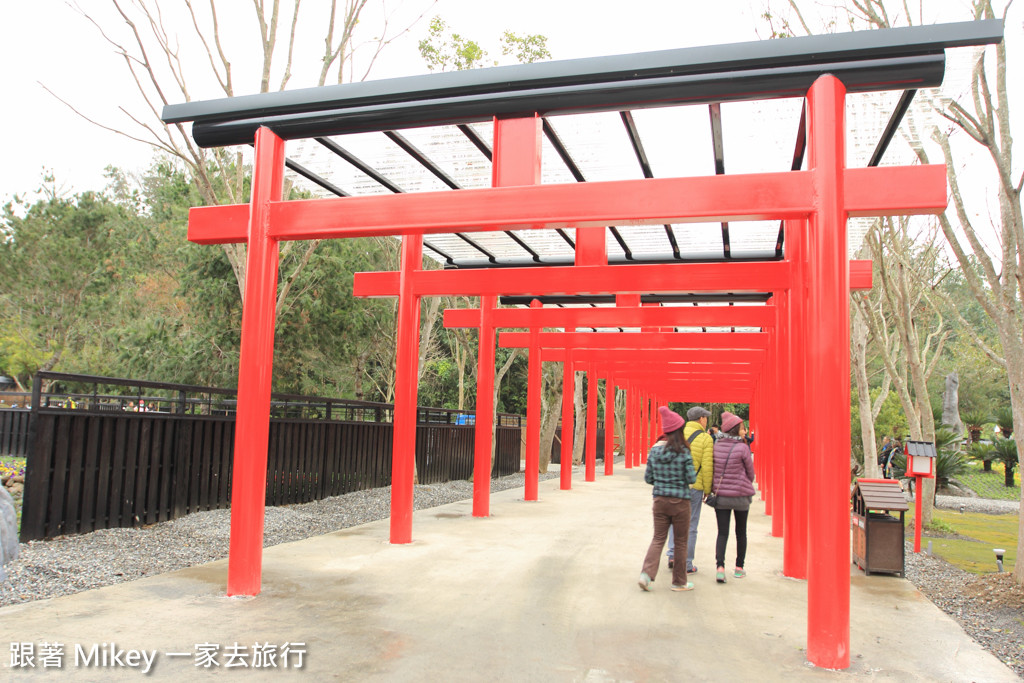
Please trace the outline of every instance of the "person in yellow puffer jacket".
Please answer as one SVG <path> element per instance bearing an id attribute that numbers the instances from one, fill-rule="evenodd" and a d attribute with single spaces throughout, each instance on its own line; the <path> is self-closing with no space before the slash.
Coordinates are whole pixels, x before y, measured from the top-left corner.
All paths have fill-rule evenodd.
<path id="1" fill-rule="evenodd" d="M 684 439 L 689 445 L 693 462 L 697 475 L 697 480 L 691 487 L 691 513 L 689 529 L 689 542 L 687 548 L 687 573 L 696 573 L 697 569 L 693 562 L 701 508 L 705 496 L 711 492 L 713 477 L 713 460 L 714 440 L 706 429 L 712 413 L 700 406 L 693 406 L 686 412 L 688 422 L 683 427 Z M 673 538 L 671 531 L 668 543 L 668 559 L 670 569 L 675 564 Z"/>

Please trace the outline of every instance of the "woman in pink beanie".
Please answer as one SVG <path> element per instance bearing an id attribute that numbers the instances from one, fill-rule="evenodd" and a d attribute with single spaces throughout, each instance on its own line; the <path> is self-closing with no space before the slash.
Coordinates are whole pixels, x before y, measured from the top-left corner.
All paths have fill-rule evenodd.
<path id="1" fill-rule="evenodd" d="M 754 471 L 750 448 L 745 438 L 747 431 L 741 418 L 729 412 L 722 412 L 722 435 L 714 445 L 714 457 L 712 491 L 717 497 L 715 508 L 718 530 L 716 545 L 716 582 L 725 584 L 725 553 L 729 535 L 730 517 L 734 516 L 737 548 L 736 562 L 733 575 L 737 579 L 745 577 L 744 565 L 747 542 L 746 529 L 749 509 L 754 492 Z"/>
<path id="2" fill-rule="evenodd" d="M 653 538 L 646 554 L 638 583 L 641 589 L 648 591 L 658 572 L 661 553 L 666 541 L 670 526 L 674 531 L 675 557 L 686 558 L 689 532 L 690 506 L 690 485 L 696 481 L 696 475 L 689 449 L 683 436 L 684 419 L 666 406 L 659 406 L 663 434 L 649 451 L 644 481 L 653 486 L 653 517 L 654 527 Z M 672 591 L 687 591 L 693 589 L 693 584 L 687 581 L 685 562 L 680 561 L 673 564 Z"/>

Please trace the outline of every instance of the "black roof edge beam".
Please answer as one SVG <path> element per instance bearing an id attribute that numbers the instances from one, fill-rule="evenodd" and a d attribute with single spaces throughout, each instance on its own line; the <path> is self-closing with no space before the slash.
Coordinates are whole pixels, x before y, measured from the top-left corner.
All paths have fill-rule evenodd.
<path id="1" fill-rule="evenodd" d="M 329 138 L 317 137 L 316 141 L 369 177 L 379 184 L 394 193 L 404 193 L 405 190 L 381 174 L 373 168 Z"/>
<path id="2" fill-rule="evenodd" d="M 723 140 L 720 103 L 710 103 L 709 112 L 715 168 L 716 176 L 725 174 L 724 159 L 724 144 Z M 728 222 L 722 222 L 721 227 L 723 254 L 726 259 L 731 258 L 731 249 Z"/>
<path id="3" fill-rule="evenodd" d="M 460 124 L 456 126 L 483 154 L 489 161 L 493 161 L 493 151 L 484 139 L 468 124 Z"/>
<path id="4" fill-rule="evenodd" d="M 623 101 L 631 103 L 630 108 L 800 96 L 823 73 L 833 73 L 846 84 L 848 92 L 933 87 L 942 83 L 945 48 L 999 43 L 1003 36 L 1003 20 L 994 19 L 729 44 L 431 74 L 166 105 L 160 115 L 165 123 L 193 122 L 192 137 L 203 147 L 249 143 L 260 126 L 267 126 L 285 140 L 343 133 L 465 123 L 529 111 L 546 115 L 621 110 Z"/>
<path id="5" fill-rule="evenodd" d="M 451 189 L 456 190 L 462 189 L 461 185 L 436 164 L 420 150 L 397 131 L 383 131 L 384 134 L 410 156 Z M 453 233 L 458 237 L 485 256 L 492 265 L 497 261 L 495 256 L 468 236 L 462 233 Z M 455 266 L 456 262 L 453 258 L 448 264 Z"/>
<path id="6" fill-rule="evenodd" d="M 631 111 L 618 112 L 629 137 L 632 148 L 645 178 L 653 178 L 654 175 Z M 681 258 L 677 242 L 671 225 L 665 223 L 664 227 L 675 259 Z M 632 260 L 632 253 L 625 248 L 624 243 L 620 239 L 620 244 L 626 253 L 628 259 Z"/>
<path id="7" fill-rule="evenodd" d="M 414 145 L 398 132 L 391 130 L 387 130 L 382 132 L 398 146 L 443 183 L 451 189 L 455 190 L 462 189 L 461 185 L 438 166 L 428 157 Z"/>
<path id="8" fill-rule="evenodd" d="M 294 161 L 286 158 L 285 163 L 287 167 L 296 173 L 339 197 L 346 197 L 350 196 L 349 194 L 329 181 Z"/>
<path id="9" fill-rule="evenodd" d="M 887 148 L 898 129 L 901 122 L 909 108 L 917 91 L 916 89 L 908 89 L 903 92 L 899 100 L 895 109 L 891 115 L 883 132 L 882 136 L 876 146 L 868 163 L 869 167 L 878 166 Z"/>
<path id="10" fill-rule="evenodd" d="M 425 240 L 423 240 L 423 246 L 438 254 L 440 256 L 446 260 L 446 267 L 455 265 L 455 260 L 452 256 Z"/>
<path id="11" fill-rule="evenodd" d="M 649 258 L 645 257 L 628 260 L 617 256 L 609 258 L 609 265 L 640 265 L 694 263 L 729 263 L 770 262 L 782 260 L 773 256 L 761 257 L 734 257 L 726 259 L 721 257 L 709 258 L 699 258 L 679 260 L 666 255 L 661 257 L 655 256 Z M 468 269 L 499 267 L 511 268 L 534 267 L 562 267 L 574 265 L 575 260 L 571 257 L 555 257 L 538 263 L 530 259 L 513 259 L 507 258 L 497 263 L 489 261 L 466 259 L 456 259 L 452 266 L 457 268 Z"/>
<path id="12" fill-rule="evenodd" d="M 582 170 L 578 166 L 554 128 L 546 118 L 542 118 L 542 129 L 547 139 L 577 182 L 587 182 Z M 615 226 L 607 226 L 612 235 L 628 259 L 632 259 L 632 253 Z M 574 248 L 573 244 L 560 229 L 559 234 Z"/>
<path id="13" fill-rule="evenodd" d="M 798 128 L 796 137 L 793 157 L 790 170 L 797 171 L 802 167 L 806 148 L 806 98 L 802 103 Z M 782 258 L 785 235 L 784 231 L 785 221 L 780 221 L 779 231 L 775 248 L 776 258 Z"/>

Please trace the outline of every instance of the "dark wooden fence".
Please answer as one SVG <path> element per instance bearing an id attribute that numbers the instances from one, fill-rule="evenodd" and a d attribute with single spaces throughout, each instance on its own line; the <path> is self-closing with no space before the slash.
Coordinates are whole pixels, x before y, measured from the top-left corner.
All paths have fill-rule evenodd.
<path id="1" fill-rule="evenodd" d="M 145 525 L 230 505 L 235 402 L 226 390 L 47 373 L 37 379 L 76 389 L 37 395 L 33 399 L 30 454 L 28 458 L 21 535 L 23 541 L 108 528 Z M 274 395 L 269 436 L 266 505 L 303 503 L 353 491 L 390 485 L 393 406 L 386 404 Z M 473 468 L 474 426 L 465 424 L 465 412 L 420 408 L 416 460 L 421 484 L 469 478 Z M 519 416 L 501 414 L 496 431 L 496 451 L 492 477 L 519 472 L 521 423 Z M 131 386 L 133 395 L 111 394 L 109 386 Z M 93 383 L 91 394 L 79 391 L 84 383 Z"/>
<path id="2" fill-rule="evenodd" d="M 17 408 L 2 408 L 0 412 L 0 456 L 25 456 L 28 452 L 28 439 L 30 418 L 31 414 L 29 410 Z"/>
<path id="3" fill-rule="evenodd" d="M 556 464 L 560 464 L 561 448 L 561 437 L 562 429 L 560 425 L 556 428 L 554 440 L 552 440 L 551 453 L 551 463 Z M 597 425 L 596 450 L 596 460 L 604 460 L 604 448 L 605 430 L 603 421 L 598 421 Z"/>

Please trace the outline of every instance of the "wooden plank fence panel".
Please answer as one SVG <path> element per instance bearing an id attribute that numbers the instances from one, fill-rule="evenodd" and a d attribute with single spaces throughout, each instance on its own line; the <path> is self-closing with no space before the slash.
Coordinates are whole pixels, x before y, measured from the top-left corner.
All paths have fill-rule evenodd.
<path id="1" fill-rule="evenodd" d="M 151 524 L 156 523 L 159 509 L 159 492 L 161 473 L 161 466 L 165 420 L 146 420 L 151 426 L 151 432 L 149 442 L 149 455 L 147 467 L 146 493 L 140 516 L 140 523 Z"/>
<path id="2" fill-rule="evenodd" d="M 217 499 L 214 508 L 219 509 L 230 506 L 230 493 L 234 443 L 234 420 L 230 421 L 222 421 L 223 427 L 223 436 L 217 454 L 217 466 L 216 470 L 217 484 Z"/>
<path id="3" fill-rule="evenodd" d="M 22 531 L 23 540 L 98 529 L 152 524 L 194 512 L 230 506 L 234 416 L 173 413 L 128 413 L 117 410 L 63 410 L 49 407 L 38 412 L 32 426 L 38 438 L 29 463 Z M 390 484 L 393 424 L 362 421 L 363 411 L 349 411 L 350 421 L 291 419 L 273 419 L 268 444 L 267 505 L 294 504 Z M 418 425 L 416 461 L 421 484 L 468 478 L 473 470 L 474 427 L 441 420 Z M 497 427 L 493 476 L 519 470 L 520 428 Z"/>
<path id="4" fill-rule="evenodd" d="M 96 493 L 94 515 L 94 528 L 101 529 L 110 528 L 109 515 L 109 503 L 111 479 L 110 473 L 112 469 L 111 456 L 113 449 L 114 434 L 117 423 L 116 419 L 104 418 L 98 422 L 101 434 L 99 442 L 99 455 L 97 464 Z"/>
<path id="5" fill-rule="evenodd" d="M 98 478 L 99 444 L 103 423 L 101 419 L 88 417 L 84 421 L 87 432 L 83 446 L 81 505 L 78 530 L 81 534 L 93 531 L 96 527 L 96 516 L 95 503 L 98 485 Z"/>
<path id="6" fill-rule="evenodd" d="M 64 533 L 66 526 L 65 510 L 67 485 L 66 485 L 70 439 L 69 416 L 59 415 L 55 422 L 55 440 L 51 445 L 53 452 L 53 472 L 50 498 L 49 503 L 48 523 L 46 533 L 50 536 L 58 536 Z"/>
<path id="7" fill-rule="evenodd" d="M 22 523 L 20 535 L 22 541 L 44 538 L 48 538 L 46 526 L 48 504 L 52 489 L 52 450 L 55 426 L 55 415 L 46 415 L 37 417 L 35 424 L 35 434 L 33 450 L 27 461 L 26 476 L 26 487 L 24 493 Z"/>

